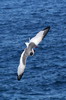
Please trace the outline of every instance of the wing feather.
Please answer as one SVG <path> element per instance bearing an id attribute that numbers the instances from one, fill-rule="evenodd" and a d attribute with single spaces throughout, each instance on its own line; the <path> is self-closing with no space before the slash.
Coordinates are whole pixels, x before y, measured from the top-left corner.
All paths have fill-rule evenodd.
<path id="1" fill-rule="evenodd" d="M 44 38 L 47 34 L 50 28 L 51 27 L 48 27 L 43 30 L 37 33 L 35 37 L 34 37 L 29 41 L 35 43 L 35 45 L 37 45 L 43 40 L 41 39 L 45 39 Z"/>

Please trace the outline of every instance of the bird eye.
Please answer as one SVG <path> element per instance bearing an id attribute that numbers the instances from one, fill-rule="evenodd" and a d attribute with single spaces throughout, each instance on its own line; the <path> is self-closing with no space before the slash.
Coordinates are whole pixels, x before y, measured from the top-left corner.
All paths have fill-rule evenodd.
<path id="1" fill-rule="evenodd" d="M 33 54 L 33 52 L 30 52 L 30 56 L 34 55 Z"/>

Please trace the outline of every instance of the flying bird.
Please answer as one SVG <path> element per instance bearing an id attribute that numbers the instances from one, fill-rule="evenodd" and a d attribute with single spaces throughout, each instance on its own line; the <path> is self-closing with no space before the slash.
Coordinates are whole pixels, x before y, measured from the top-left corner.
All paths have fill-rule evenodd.
<path id="1" fill-rule="evenodd" d="M 28 56 L 30 56 L 34 55 L 35 51 L 34 49 L 37 45 L 38 47 L 38 45 L 44 38 L 47 34 L 50 29 L 50 26 L 47 27 L 36 34 L 37 35 L 28 41 L 30 42 L 25 42 L 26 46 L 27 46 L 24 50 L 21 55 L 19 64 L 17 72 L 17 78 L 19 81 L 22 77 L 23 76 L 26 64 L 26 60 Z"/>

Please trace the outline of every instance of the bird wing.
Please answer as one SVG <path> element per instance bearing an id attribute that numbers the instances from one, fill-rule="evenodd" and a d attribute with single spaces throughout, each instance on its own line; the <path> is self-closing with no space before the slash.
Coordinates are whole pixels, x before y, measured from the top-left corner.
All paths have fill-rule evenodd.
<path id="1" fill-rule="evenodd" d="M 26 62 L 28 55 L 29 57 L 29 52 L 30 52 L 27 47 L 22 53 L 21 55 L 19 64 L 17 72 L 17 79 L 20 80 L 24 72 L 26 66 Z"/>
<path id="2" fill-rule="evenodd" d="M 33 43 L 37 46 L 44 38 L 47 34 L 50 28 L 50 27 L 51 26 L 47 27 L 38 33 L 37 33 L 35 37 L 34 37 L 30 40 L 30 44 L 32 42 Z"/>

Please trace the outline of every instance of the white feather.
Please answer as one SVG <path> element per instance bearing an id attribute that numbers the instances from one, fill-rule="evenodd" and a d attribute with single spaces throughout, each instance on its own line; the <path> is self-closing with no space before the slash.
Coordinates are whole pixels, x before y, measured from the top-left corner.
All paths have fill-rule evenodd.
<path id="1" fill-rule="evenodd" d="M 37 46 L 42 40 L 42 39 L 44 31 L 40 31 L 37 35 L 30 40 L 30 42 L 32 42 L 36 44 Z"/>
<path id="2" fill-rule="evenodd" d="M 25 43 L 28 48 L 29 43 L 30 42 L 25 42 Z"/>
<path id="3" fill-rule="evenodd" d="M 22 54 L 21 53 L 20 61 L 17 72 L 18 76 L 22 74 L 24 72 L 25 66 L 22 62 L 22 58 L 24 53 L 24 50 Z"/>

